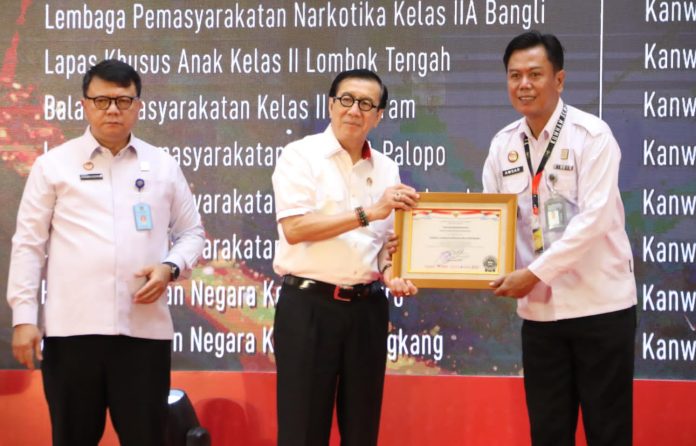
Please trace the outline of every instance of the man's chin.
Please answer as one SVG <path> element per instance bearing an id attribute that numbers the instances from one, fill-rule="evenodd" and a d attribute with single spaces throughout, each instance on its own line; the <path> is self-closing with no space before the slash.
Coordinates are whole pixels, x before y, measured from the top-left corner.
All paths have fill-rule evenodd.
<path id="1" fill-rule="evenodd" d="M 532 102 L 525 102 L 523 103 L 518 101 L 514 105 L 515 110 L 519 113 L 525 115 L 533 114 L 536 113 L 536 107 L 534 103 Z"/>
<path id="2" fill-rule="evenodd" d="M 113 127 L 110 128 L 106 127 L 107 128 L 102 127 L 103 131 L 102 131 L 97 134 L 93 134 L 97 140 L 119 141 L 128 138 L 130 132 L 124 132 L 122 127 L 117 128 Z"/>
<path id="3" fill-rule="evenodd" d="M 341 129 L 341 132 L 345 134 L 358 134 L 363 132 L 364 131 L 362 126 L 354 125 L 343 125 Z"/>

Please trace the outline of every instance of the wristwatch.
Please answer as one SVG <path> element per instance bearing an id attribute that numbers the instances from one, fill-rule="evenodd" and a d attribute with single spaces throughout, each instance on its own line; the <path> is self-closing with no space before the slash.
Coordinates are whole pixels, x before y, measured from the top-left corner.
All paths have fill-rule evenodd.
<path id="1" fill-rule="evenodd" d="M 175 282 L 178 278 L 180 274 L 180 269 L 175 263 L 171 262 L 164 262 L 162 263 L 170 267 L 170 280 Z"/>

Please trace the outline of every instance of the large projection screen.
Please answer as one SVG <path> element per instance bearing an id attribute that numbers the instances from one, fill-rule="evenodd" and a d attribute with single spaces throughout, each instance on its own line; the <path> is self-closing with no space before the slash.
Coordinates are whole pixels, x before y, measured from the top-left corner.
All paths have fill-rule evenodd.
<path id="1" fill-rule="evenodd" d="M 565 102 L 602 117 L 611 127 L 622 149 L 620 183 L 633 251 L 639 298 L 639 322 L 636 340 L 636 378 L 692 380 L 696 353 L 696 241 L 694 232 L 696 135 L 696 4 L 686 1 L 457 0 L 381 1 L 141 1 L 16 1 L 4 1 L 0 37 L 3 60 L 0 75 L 0 289 L 6 289 L 11 240 L 25 179 L 36 157 L 63 141 L 80 135 L 86 128 L 80 105 L 82 73 L 103 58 L 118 58 L 132 64 L 143 75 L 143 111 L 135 134 L 169 152 L 180 164 L 191 185 L 206 228 L 207 242 L 203 260 L 190 278 L 171 287 L 168 295 L 175 320 L 174 361 L 175 370 L 274 371 L 272 324 L 279 282 L 271 267 L 277 239 L 271 177 L 278 156 L 288 142 L 327 127 L 327 89 L 338 70 L 365 66 L 378 72 L 390 89 L 390 101 L 381 125 L 370 135 L 372 145 L 399 163 L 403 181 L 421 190 L 449 192 L 481 191 L 480 174 L 490 140 L 499 129 L 518 117 L 507 100 L 502 54 L 509 39 L 527 29 L 556 33 L 566 48 Z M 389 374 L 514 376 L 522 374 L 519 329 L 514 300 L 494 298 L 488 291 L 424 290 L 415 299 L 390 299 Z M 5 304 L 0 305 L 0 369 L 20 368 L 11 355 L 11 312 Z"/>

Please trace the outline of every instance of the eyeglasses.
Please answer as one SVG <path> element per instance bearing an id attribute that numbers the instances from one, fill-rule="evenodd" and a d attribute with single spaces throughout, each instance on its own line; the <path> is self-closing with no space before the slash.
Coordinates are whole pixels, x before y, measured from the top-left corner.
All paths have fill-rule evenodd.
<path id="1" fill-rule="evenodd" d="M 110 106 L 113 101 L 119 110 L 129 110 L 133 103 L 139 97 L 121 96 L 115 97 L 101 96 L 91 97 L 85 96 L 85 98 L 93 101 L 95 108 L 102 110 L 107 110 Z"/>
<path id="2" fill-rule="evenodd" d="M 335 102 L 337 99 L 342 106 L 347 108 L 351 108 L 356 101 L 358 103 L 358 107 L 361 111 L 368 112 L 374 108 L 378 108 L 378 106 L 373 104 L 372 100 L 366 99 L 362 99 L 358 100 L 349 94 L 345 94 L 339 97 L 332 97 Z"/>

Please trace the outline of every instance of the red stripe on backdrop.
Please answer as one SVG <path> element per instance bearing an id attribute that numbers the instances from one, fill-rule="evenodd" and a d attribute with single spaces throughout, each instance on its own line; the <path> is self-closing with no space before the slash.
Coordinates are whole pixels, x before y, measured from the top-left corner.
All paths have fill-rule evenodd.
<path id="1" fill-rule="evenodd" d="M 381 446 L 440 445 L 490 446 L 494 445 L 517 446 L 529 445 L 522 381 L 518 378 L 418 376 L 387 375 L 380 441 Z M 275 375 L 270 373 L 208 372 L 173 372 L 173 387 L 185 389 L 194 404 L 202 424 L 211 431 L 214 446 L 275 446 Z M 696 413 L 693 406 L 696 399 L 696 382 L 670 381 L 639 381 L 635 381 L 635 446 L 667 445 L 672 446 L 693 446 L 696 442 Z M 39 372 L 0 371 L 0 446 L 50 445 L 50 426 Z M 110 425 L 100 446 L 115 446 L 119 444 Z M 339 446 L 337 433 L 334 427 L 332 446 Z M 585 441 L 578 441 L 579 446 L 585 445 Z"/>

